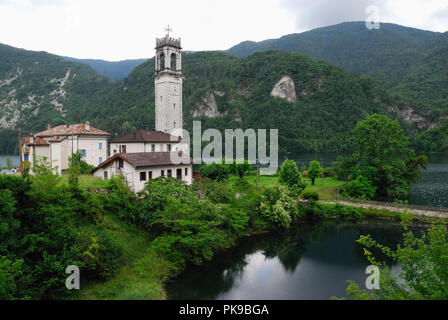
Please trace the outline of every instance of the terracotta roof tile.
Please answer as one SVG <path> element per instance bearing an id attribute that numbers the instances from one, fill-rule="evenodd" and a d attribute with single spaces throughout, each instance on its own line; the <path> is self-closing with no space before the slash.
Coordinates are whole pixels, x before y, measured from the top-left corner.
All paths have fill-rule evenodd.
<path id="1" fill-rule="evenodd" d="M 77 135 L 93 135 L 110 136 L 111 134 L 102 130 L 95 128 L 90 125 L 86 124 L 74 124 L 72 125 L 63 125 L 57 126 L 35 134 L 35 136 L 44 137 L 62 136 Z M 86 129 L 90 126 L 89 130 Z"/>
<path id="2" fill-rule="evenodd" d="M 151 130 L 137 130 L 137 131 L 129 133 L 123 136 L 117 137 L 111 140 L 110 143 L 132 143 L 147 142 L 152 143 L 168 142 L 177 143 L 182 141 L 179 137 L 175 137 L 167 133 L 159 131 Z"/>
<path id="3" fill-rule="evenodd" d="M 27 144 L 25 145 L 32 146 L 30 145 L 39 146 L 46 146 L 50 145 L 50 143 L 43 139 L 39 137 L 35 137 L 34 139 L 34 143 L 32 145 L 31 142 L 31 137 L 26 137 L 21 140 Z"/>
<path id="4" fill-rule="evenodd" d="M 171 160 L 171 152 L 153 152 L 151 153 L 135 153 L 117 154 L 107 160 L 94 169 L 93 172 L 105 166 L 116 159 L 119 158 L 128 163 L 134 167 L 148 167 L 155 166 L 172 165 L 176 165 Z M 182 162 L 192 163 L 192 159 L 190 157 L 179 152 L 179 157 L 180 157 L 186 160 Z"/>

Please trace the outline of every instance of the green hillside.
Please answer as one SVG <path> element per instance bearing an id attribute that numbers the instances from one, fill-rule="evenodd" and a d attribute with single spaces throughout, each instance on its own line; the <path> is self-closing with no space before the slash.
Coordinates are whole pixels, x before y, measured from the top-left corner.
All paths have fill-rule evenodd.
<path id="1" fill-rule="evenodd" d="M 443 109 L 448 109 L 448 41 L 446 41 L 446 45 L 433 51 L 429 54 L 419 63 L 411 67 L 403 79 L 394 89 L 394 91 L 417 101 Z M 448 33 L 446 37 L 448 40 Z"/>
<path id="2" fill-rule="evenodd" d="M 338 152 L 351 150 L 351 131 L 357 122 L 373 113 L 383 113 L 400 119 L 411 135 L 417 132 L 416 127 L 423 129 L 433 126 L 436 114 L 431 114 L 426 106 L 392 97 L 375 79 L 349 73 L 327 62 L 319 61 L 300 54 L 277 51 L 266 51 L 242 58 L 223 52 L 209 52 L 183 53 L 184 95 L 184 115 L 185 127 L 191 132 L 192 120 L 202 119 L 204 129 L 212 127 L 223 130 L 227 128 L 252 128 L 279 129 L 281 152 Z M 17 144 L 15 129 L 21 126 L 26 134 L 43 130 L 48 125 L 90 121 L 92 125 L 112 133 L 122 134 L 135 129 L 152 129 L 154 125 L 154 60 L 150 59 L 138 67 L 124 81 L 113 81 L 98 74 L 88 66 L 45 53 L 33 52 L 2 46 L 0 53 L 0 125 L 0 153 L 15 153 Z M 286 76 L 294 87 L 289 94 L 295 95 L 291 101 L 270 95 L 276 84 Z M 413 123 L 407 123 L 401 116 Z"/>
<path id="3" fill-rule="evenodd" d="M 2 140 L 0 144 L 0 153 L 16 153 L 17 141 L 12 142 L 11 137 L 17 136 L 13 129 L 21 127 L 25 133 L 40 131 L 50 124 L 54 125 L 64 123 L 74 118 L 79 108 L 92 109 L 97 96 L 103 94 L 113 86 L 114 82 L 105 77 L 101 76 L 86 64 L 74 62 L 69 62 L 58 56 L 42 52 L 27 51 L 0 44 L 0 136 Z M 86 113 L 87 118 L 81 119 L 85 121 L 89 119 Z"/>
<path id="4" fill-rule="evenodd" d="M 382 22 L 380 30 L 371 30 L 367 29 L 364 22 L 348 22 L 332 26 L 312 30 L 304 33 L 288 35 L 280 38 L 258 42 L 244 42 L 228 50 L 232 54 L 242 57 L 247 56 L 255 52 L 270 50 L 281 50 L 300 53 L 335 64 L 349 71 L 373 77 L 383 82 L 386 87 L 390 88 L 397 84 L 406 73 L 408 69 L 418 62 L 434 49 L 438 47 L 442 34 L 434 32 L 420 30 Z"/>
<path id="5" fill-rule="evenodd" d="M 392 97 L 382 88 L 381 84 L 370 78 L 353 75 L 328 63 L 315 60 L 299 54 L 276 51 L 261 52 L 242 59 L 223 52 L 202 52 L 183 55 L 184 91 L 184 120 L 187 129 L 191 130 L 192 120 L 197 119 L 202 120 L 203 129 L 210 127 L 221 129 L 230 128 L 278 128 L 280 132 L 280 144 L 283 152 L 330 152 L 347 151 L 351 149 L 351 132 L 357 121 L 373 113 L 388 113 L 393 110 L 399 111 L 409 104 Z M 102 106 L 91 112 L 91 122 L 112 132 L 122 133 L 137 128 L 152 128 L 154 123 L 154 61 L 151 59 L 137 68 L 124 82 L 100 102 Z M 294 83 L 297 101 L 293 103 L 281 98 L 271 96 L 271 92 L 276 83 L 284 76 L 290 76 Z M 206 109 L 215 111 L 213 115 L 205 116 Z M 396 113 L 389 115 L 399 117 Z"/>

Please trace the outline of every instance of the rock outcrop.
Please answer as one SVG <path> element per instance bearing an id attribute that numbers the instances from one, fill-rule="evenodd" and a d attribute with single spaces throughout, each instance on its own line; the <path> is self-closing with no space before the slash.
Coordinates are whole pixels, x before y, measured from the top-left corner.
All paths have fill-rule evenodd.
<path id="1" fill-rule="evenodd" d="M 289 102 L 293 103 L 297 101 L 295 86 L 294 82 L 291 77 L 287 76 L 284 76 L 274 87 L 271 93 L 272 97 L 278 97 L 284 99 L 285 99 Z"/>

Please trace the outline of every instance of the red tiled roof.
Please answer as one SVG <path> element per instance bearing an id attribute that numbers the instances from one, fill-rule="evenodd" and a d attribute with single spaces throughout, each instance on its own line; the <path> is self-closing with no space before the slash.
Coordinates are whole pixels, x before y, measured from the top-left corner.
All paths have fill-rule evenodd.
<path id="1" fill-rule="evenodd" d="M 61 142 L 67 139 L 67 136 L 58 136 L 60 137 L 55 137 L 55 138 L 48 140 L 51 142 Z"/>
<path id="2" fill-rule="evenodd" d="M 50 144 L 50 143 L 43 139 L 39 137 L 35 137 L 34 139 L 34 143 L 32 145 L 31 142 L 31 137 L 26 137 L 22 139 L 22 142 L 29 146 L 49 146 Z"/>
<path id="3" fill-rule="evenodd" d="M 92 171 L 93 172 L 105 166 L 113 161 L 118 158 L 122 159 L 134 167 L 147 167 L 156 166 L 171 165 L 175 165 L 171 160 L 171 152 L 152 152 L 150 153 L 135 153 L 117 154 L 105 161 Z M 188 161 L 189 165 L 192 163 L 192 159 L 188 156 L 182 154 L 180 151 L 178 156 Z"/>
<path id="4" fill-rule="evenodd" d="M 129 133 L 123 136 L 112 139 L 109 143 L 137 143 L 146 142 L 150 143 L 165 142 L 170 142 L 175 143 L 181 142 L 181 139 L 164 132 L 152 130 L 137 130 L 137 131 Z"/>
<path id="5" fill-rule="evenodd" d="M 39 133 L 35 134 L 35 136 L 44 137 L 69 136 L 73 134 L 74 135 L 93 135 L 110 136 L 111 134 L 102 130 L 93 127 L 86 123 L 84 124 L 62 125 L 51 128 L 48 129 Z M 90 127 L 88 131 L 87 127 Z"/>

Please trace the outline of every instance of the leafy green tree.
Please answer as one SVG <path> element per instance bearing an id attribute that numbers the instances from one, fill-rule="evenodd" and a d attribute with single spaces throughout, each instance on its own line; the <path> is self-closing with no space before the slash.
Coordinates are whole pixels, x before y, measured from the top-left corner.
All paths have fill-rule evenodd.
<path id="1" fill-rule="evenodd" d="M 83 160 L 83 156 L 81 150 L 79 150 L 72 154 L 72 155 L 69 159 L 69 166 L 78 174 L 84 175 L 85 174 L 90 174 L 95 167 L 87 163 L 87 162 Z"/>
<path id="2" fill-rule="evenodd" d="M 279 179 L 280 183 L 287 185 L 289 189 L 297 194 L 299 194 L 306 188 L 306 184 L 303 180 L 302 176 L 298 169 L 297 164 L 292 160 L 285 160 L 281 167 L 279 174 L 280 178 Z"/>
<path id="3" fill-rule="evenodd" d="M 251 170 L 252 170 L 252 166 L 247 160 L 242 163 L 238 163 L 237 161 L 234 162 L 232 166 L 232 171 L 239 176 L 240 179 L 244 178 L 244 175 Z"/>
<path id="4" fill-rule="evenodd" d="M 315 184 L 315 179 L 321 176 L 322 172 L 322 168 L 319 162 L 317 161 L 311 161 L 310 166 L 308 170 L 307 176 L 311 179 L 313 187 Z"/>
<path id="5" fill-rule="evenodd" d="M 403 216 L 404 232 L 402 236 L 402 243 L 394 250 L 379 243 L 369 236 L 361 236 L 357 242 L 365 247 L 364 252 L 370 263 L 380 268 L 380 289 L 372 292 L 360 289 L 359 285 L 351 280 L 346 292 L 353 298 L 367 300 L 373 299 L 388 300 L 448 300 L 448 229 L 443 221 L 436 223 L 427 231 L 422 232 L 420 237 L 406 227 L 412 220 L 412 216 L 406 213 Z M 378 250 L 401 265 L 401 269 L 398 275 L 393 275 L 385 262 L 379 262 L 372 254 L 373 249 Z"/>
<path id="6" fill-rule="evenodd" d="M 373 167 L 376 171 L 375 176 L 376 180 L 372 181 L 377 190 L 377 196 L 395 198 L 404 198 L 410 193 L 410 184 L 421 176 L 420 169 L 426 169 L 427 162 L 427 158 L 424 156 L 415 157 L 414 152 L 409 146 L 409 142 L 398 122 L 383 115 L 374 114 L 363 121 L 359 122 L 354 130 L 354 137 L 356 144 L 357 150 L 354 155 L 356 159 L 361 162 L 361 167 Z"/>
<path id="7" fill-rule="evenodd" d="M 339 180 L 347 181 L 351 178 L 353 174 L 353 170 L 357 165 L 357 160 L 352 157 L 338 157 L 336 161 L 332 163 L 332 167 L 336 175 Z"/>
<path id="8" fill-rule="evenodd" d="M 22 270 L 23 260 L 12 261 L 3 256 L 0 256 L 0 300 L 14 300 L 18 298 L 16 295 L 17 293 L 17 289 L 16 282 L 18 278 L 22 275 Z"/>

